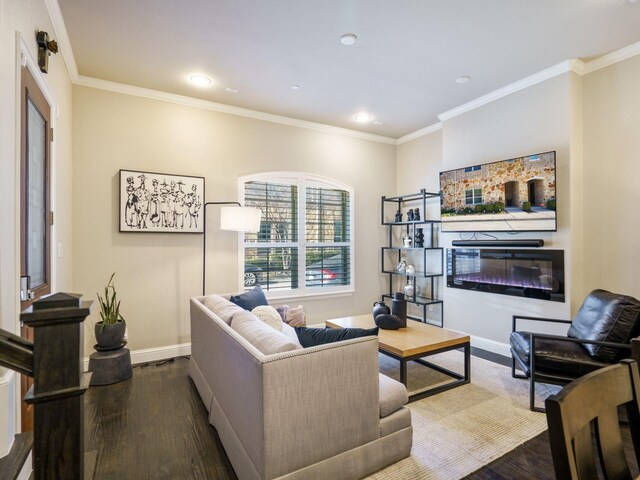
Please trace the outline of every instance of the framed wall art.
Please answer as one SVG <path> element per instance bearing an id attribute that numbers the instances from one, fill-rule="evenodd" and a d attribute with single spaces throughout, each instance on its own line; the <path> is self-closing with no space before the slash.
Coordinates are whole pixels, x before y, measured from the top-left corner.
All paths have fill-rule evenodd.
<path id="1" fill-rule="evenodd" d="M 136 171 L 132 170 L 119 170 L 119 232 L 203 233 L 203 210 L 205 182 L 204 177 Z"/>

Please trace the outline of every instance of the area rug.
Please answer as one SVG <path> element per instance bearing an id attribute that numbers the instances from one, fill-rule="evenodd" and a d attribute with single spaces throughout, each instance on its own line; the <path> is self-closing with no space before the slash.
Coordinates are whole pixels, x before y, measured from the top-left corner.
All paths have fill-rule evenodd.
<path id="1" fill-rule="evenodd" d="M 472 356 L 471 365 L 471 383 L 409 404 L 414 429 L 411 456 L 368 477 L 371 480 L 453 480 L 462 478 L 503 455 L 547 429 L 545 414 L 529 411 L 529 381 L 512 378 L 510 368 Z M 408 366 L 409 392 L 446 381 L 447 377 L 412 361 Z M 428 358 L 432 362 L 461 373 L 463 357 L 461 352 L 453 351 Z M 397 361 L 380 354 L 380 371 L 397 380 L 399 376 L 399 365 Z M 540 403 L 556 389 L 542 385 L 536 391 Z"/>

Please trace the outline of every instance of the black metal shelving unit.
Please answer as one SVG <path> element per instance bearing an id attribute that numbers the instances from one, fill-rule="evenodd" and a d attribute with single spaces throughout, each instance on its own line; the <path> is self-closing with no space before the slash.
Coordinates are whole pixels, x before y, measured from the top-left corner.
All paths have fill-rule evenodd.
<path id="1" fill-rule="evenodd" d="M 436 246 L 436 228 L 440 221 L 426 219 L 428 202 L 435 200 L 440 200 L 440 194 L 429 192 L 423 189 L 418 193 L 393 197 L 382 196 L 381 201 L 381 224 L 388 227 L 388 245 L 381 248 L 381 259 L 382 273 L 388 275 L 389 292 L 382 295 L 382 301 L 392 298 L 397 278 L 406 278 L 413 286 L 413 295 L 407 297 L 408 303 L 415 305 L 418 314 L 407 314 L 408 318 L 441 327 L 443 326 L 443 312 L 444 304 L 443 300 L 435 297 L 436 283 L 444 274 L 444 248 Z M 404 233 L 415 239 L 416 229 L 426 227 L 424 247 L 416 247 L 394 246 L 394 233 L 398 234 L 397 227 Z M 421 208 L 421 215 L 425 218 L 417 221 L 404 221 L 400 222 L 388 221 L 389 215 L 395 216 L 395 212 L 399 210 L 406 216 L 406 208 Z M 413 274 L 401 273 L 395 270 L 404 253 L 420 260 Z M 394 257 L 398 257 L 395 264 L 389 265 Z M 436 267 L 431 269 L 437 271 L 428 271 L 427 266 Z M 433 255 L 438 255 L 437 259 L 429 259 Z M 439 315 L 434 311 L 435 307 L 439 311 Z M 397 251 L 397 255 L 392 254 Z"/>

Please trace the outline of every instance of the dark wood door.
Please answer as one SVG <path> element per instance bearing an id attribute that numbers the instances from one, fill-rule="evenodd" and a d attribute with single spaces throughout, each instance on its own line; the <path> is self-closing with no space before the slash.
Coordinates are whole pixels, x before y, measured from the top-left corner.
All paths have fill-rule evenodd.
<path id="1" fill-rule="evenodd" d="M 21 310 L 29 307 L 33 301 L 43 295 L 50 293 L 50 251 L 51 224 L 50 197 L 50 145 L 52 138 L 50 122 L 50 106 L 32 74 L 27 67 L 23 67 L 21 74 L 21 179 L 20 208 L 21 226 L 20 231 L 21 257 L 21 277 L 29 281 L 21 281 Z M 33 417 L 32 406 L 22 402 L 22 431 L 33 431 Z M 32 385 L 31 378 L 23 375 L 21 381 L 21 393 L 23 397 Z M 22 326 L 20 335 L 33 342 L 33 334 L 30 328 Z"/>

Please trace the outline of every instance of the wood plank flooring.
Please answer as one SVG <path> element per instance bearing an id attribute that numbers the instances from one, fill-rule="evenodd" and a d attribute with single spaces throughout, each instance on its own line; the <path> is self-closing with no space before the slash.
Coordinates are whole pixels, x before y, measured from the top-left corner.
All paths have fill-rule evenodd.
<path id="1" fill-rule="evenodd" d="M 109 386 L 91 387 L 85 396 L 85 445 L 87 451 L 97 450 L 96 480 L 115 479 L 196 479 L 223 480 L 236 478 L 215 430 L 208 422 L 206 409 L 187 373 L 188 359 L 181 357 L 164 363 L 136 367 L 131 379 Z M 554 479 L 548 436 L 545 432 L 467 477 L 466 480 L 550 480 Z"/>
<path id="2" fill-rule="evenodd" d="M 187 374 L 188 360 L 183 357 L 161 364 L 136 367 L 131 379 L 113 385 L 90 388 L 85 396 L 85 447 L 87 451 L 97 450 L 95 480 L 130 479 L 142 480 L 149 479 L 237 479 L 235 475 L 214 428 L 208 423 L 206 409 Z"/>

